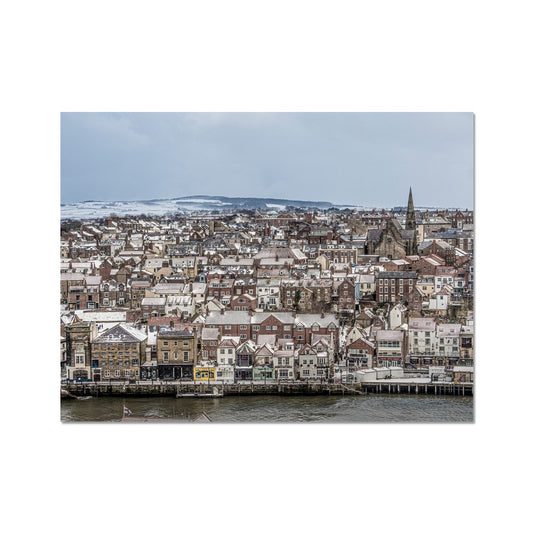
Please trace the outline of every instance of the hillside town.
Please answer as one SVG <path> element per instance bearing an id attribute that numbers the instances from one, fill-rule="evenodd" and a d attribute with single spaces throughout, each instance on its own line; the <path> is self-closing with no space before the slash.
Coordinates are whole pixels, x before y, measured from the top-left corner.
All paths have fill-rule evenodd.
<path id="1" fill-rule="evenodd" d="M 157 382 L 268 383 L 290 382 L 349 383 L 395 376 L 422 376 L 455 383 L 474 382 L 474 238 L 472 210 L 415 210 L 411 189 L 406 207 L 369 210 L 288 208 L 281 210 L 243 210 L 231 212 L 205 212 L 159 216 L 111 216 L 100 219 L 61 221 L 60 300 L 61 377 L 63 382 L 123 382 L 140 384 Z"/>

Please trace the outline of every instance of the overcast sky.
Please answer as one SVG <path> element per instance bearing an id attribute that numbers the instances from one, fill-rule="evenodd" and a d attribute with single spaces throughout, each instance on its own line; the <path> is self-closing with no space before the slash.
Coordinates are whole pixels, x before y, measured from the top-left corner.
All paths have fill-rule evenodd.
<path id="1" fill-rule="evenodd" d="M 217 195 L 329 201 L 333 203 L 383 207 L 406 205 L 409 187 L 413 188 L 414 205 L 473 208 L 473 114 L 469 113 L 61 113 L 61 203 L 89 200 L 140 200 L 198 195 Z"/>

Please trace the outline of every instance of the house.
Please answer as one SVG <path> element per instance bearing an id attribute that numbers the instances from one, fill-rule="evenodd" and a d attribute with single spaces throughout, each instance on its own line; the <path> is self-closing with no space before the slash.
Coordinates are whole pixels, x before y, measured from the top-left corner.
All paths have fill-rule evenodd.
<path id="1" fill-rule="evenodd" d="M 397 302 L 407 300 L 408 294 L 412 292 L 415 286 L 418 275 L 416 272 L 404 271 L 398 271 L 388 272 L 385 271 L 376 273 L 376 299 L 379 303 L 388 302 Z"/>
<path id="2" fill-rule="evenodd" d="M 378 330 L 376 333 L 376 344 L 377 348 L 376 353 L 377 365 L 386 367 L 395 366 L 403 366 L 405 358 L 405 332 L 402 330 Z"/>
<path id="3" fill-rule="evenodd" d="M 280 306 L 280 289 L 281 281 L 278 279 L 258 279 L 256 288 L 257 300 L 257 307 L 261 309 L 278 309 Z"/>
<path id="4" fill-rule="evenodd" d="M 445 315 L 452 300 L 452 296 L 454 292 L 452 285 L 444 285 L 440 290 L 429 297 L 429 305 L 428 309 L 431 311 L 436 311 L 440 315 Z"/>
<path id="5" fill-rule="evenodd" d="M 457 363 L 458 359 L 460 358 L 459 341 L 461 326 L 460 324 L 448 323 L 450 324 L 439 324 L 437 328 L 437 345 L 438 349 L 437 356 L 437 364 L 444 364 L 448 367 L 450 367 Z"/>
<path id="6" fill-rule="evenodd" d="M 266 382 L 273 381 L 274 377 L 273 364 L 273 358 L 274 350 L 269 343 L 265 343 L 258 347 L 254 354 L 253 365 L 253 380 Z"/>
<path id="7" fill-rule="evenodd" d="M 388 315 L 388 328 L 393 330 L 401 326 L 404 322 L 404 315 L 407 310 L 405 306 L 400 303 L 398 303 L 389 310 Z"/>
<path id="8" fill-rule="evenodd" d="M 318 352 L 308 344 L 306 344 L 297 352 L 296 378 L 303 380 L 314 380 L 318 379 Z"/>
<path id="9" fill-rule="evenodd" d="M 373 361 L 375 352 L 375 345 L 361 337 L 360 337 L 346 345 L 346 358 L 348 370 L 353 371 L 365 368 L 369 368 L 373 365 Z"/>
<path id="10" fill-rule="evenodd" d="M 278 380 L 293 380 L 296 378 L 295 369 L 295 354 L 294 350 L 275 350 L 273 357 L 273 362 L 274 378 Z"/>
<path id="11" fill-rule="evenodd" d="M 464 325 L 461 326 L 459 347 L 460 347 L 460 359 L 474 359 L 474 326 Z"/>
<path id="12" fill-rule="evenodd" d="M 248 340 L 239 345 L 236 351 L 235 376 L 235 382 L 244 381 L 251 381 L 253 376 L 253 360 L 256 349 L 255 345 L 252 341 Z"/>
<path id="13" fill-rule="evenodd" d="M 236 363 L 236 350 L 238 346 L 240 341 L 239 337 L 223 336 L 217 346 L 216 354 L 216 358 L 217 366 L 223 366 L 228 365 L 233 367 Z"/>
<path id="14" fill-rule="evenodd" d="M 151 287 L 151 281 L 144 279 L 140 279 L 136 280 L 132 280 L 130 284 L 130 309 L 140 309 L 142 301 L 145 296 L 145 290 Z"/>
<path id="15" fill-rule="evenodd" d="M 201 352 L 203 360 L 217 360 L 217 348 L 219 343 L 220 333 L 219 328 L 207 328 L 203 327 L 201 334 Z"/>
<path id="16" fill-rule="evenodd" d="M 189 295 L 183 295 L 179 296 L 167 296 L 165 306 L 165 314 L 173 314 L 180 315 L 185 318 L 194 315 L 195 308 L 193 298 Z"/>
<path id="17" fill-rule="evenodd" d="M 237 311 L 244 311 L 255 310 L 257 307 L 257 299 L 249 294 L 242 294 L 233 296 L 229 304 L 229 309 Z"/>
<path id="18" fill-rule="evenodd" d="M 140 310 L 141 308 L 143 318 L 146 320 L 151 316 L 161 316 L 165 314 L 166 310 L 166 297 L 146 297 L 141 300 Z"/>
<path id="19" fill-rule="evenodd" d="M 435 356 L 437 343 L 436 334 L 436 322 L 435 318 L 424 317 L 410 318 L 408 325 L 408 352 L 406 360 L 415 366 L 428 365 L 432 362 Z"/>

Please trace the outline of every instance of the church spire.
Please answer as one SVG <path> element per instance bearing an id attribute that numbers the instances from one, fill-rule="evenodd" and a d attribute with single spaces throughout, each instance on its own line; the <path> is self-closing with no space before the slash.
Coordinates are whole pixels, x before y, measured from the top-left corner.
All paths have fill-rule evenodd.
<path id="1" fill-rule="evenodd" d="M 407 211 L 405 229 L 416 229 L 416 221 L 414 208 L 414 204 L 412 194 L 412 190 L 410 186 Z"/>
<path id="2" fill-rule="evenodd" d="M 411 187 L 410 187 L 406 219 L 405 228 L 407 230 L 413 230 L 414 235 L 410 241 L 409 250 L 409 255 L 416 254 L 418 250 L 416 228 L 416 219 L 413 200 Z"/>

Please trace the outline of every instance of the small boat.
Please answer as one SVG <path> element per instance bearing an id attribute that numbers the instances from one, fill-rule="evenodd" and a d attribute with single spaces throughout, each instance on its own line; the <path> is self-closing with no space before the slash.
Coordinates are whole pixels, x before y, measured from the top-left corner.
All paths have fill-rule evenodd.
<path id="1" fill-rule="evenodd" d="M 177 393 L 175 398 L 216 398 L 223 397 L 223 393 Z"/>
<path id="2" fill-rule="evenodd" d="M 216 398 L 223 397 L 223 392 L 216 387 L 214 387 L 212 392 L 210 393 L 190 392 L 192 393 L 180 393 L 179 388 L 177 393 L 175 398 Z"/>

